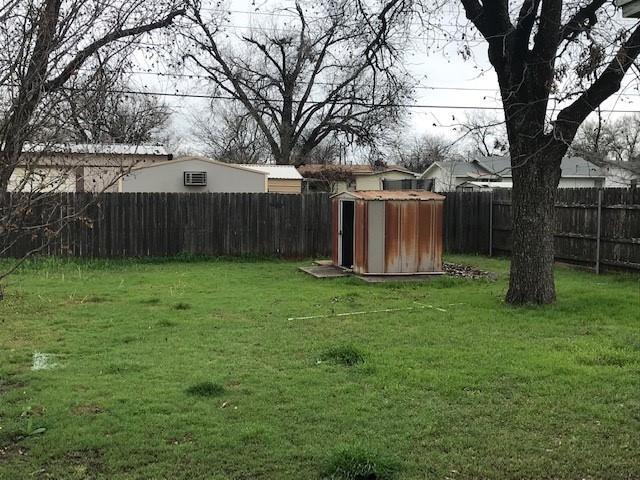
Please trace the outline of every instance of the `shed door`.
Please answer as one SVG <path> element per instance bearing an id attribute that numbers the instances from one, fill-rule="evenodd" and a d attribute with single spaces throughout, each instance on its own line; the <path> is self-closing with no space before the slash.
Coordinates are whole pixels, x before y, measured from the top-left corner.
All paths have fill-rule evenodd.
<path id="1" fill-rule="evenodd" d="M 340 219 L 339 240 L 340 266 L 348 268 L 352 268 L 354 255 L 354 221 L 355 201 L 340 201 Z"/>

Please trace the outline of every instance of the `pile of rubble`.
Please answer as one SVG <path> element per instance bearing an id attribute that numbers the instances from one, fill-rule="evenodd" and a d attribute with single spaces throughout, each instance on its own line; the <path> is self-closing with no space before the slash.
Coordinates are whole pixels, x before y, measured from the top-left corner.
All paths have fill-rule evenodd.
<path id="1" fill-rule="evenodd" d="M 445 273 L 451 276 L 474 279 L 488 279 L 493 281 L 497 278 L 495 273 L 484 271 L 468 265 L 463 265 L 445 262 L 443 265 L 443 269 Z"/>

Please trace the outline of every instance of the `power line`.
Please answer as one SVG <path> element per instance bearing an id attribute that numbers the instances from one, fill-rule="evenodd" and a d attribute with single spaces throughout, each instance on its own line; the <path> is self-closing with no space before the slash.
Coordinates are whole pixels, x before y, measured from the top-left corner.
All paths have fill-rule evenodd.
<path id="1" fill-rule="evenodd" d="M 276 11 L 267 12 L 267 11 L 256 10 L 252 11 L 244 10 L 222 9 L 223 13 L 238 14 L 245 14 L 250 16 L 255 15 L 262 16 L 294 18 L 296 19 L 300 18 L 298 14 L 286 8 Z M 305 20 L 318 20 L 330 18 L 330 16 L 309 16 L 305 14 Z M 463 25 L 449 24 L 441 23 L 437 27 L 447 27 L 460 28 L 465 26 Z M 201 8 L 202 11 L 205 11 L 218 13 L 220 10 L 209 8 Z M 419 27 L 423 25 L 418 22 L 412 22 L 408 25 Z M 469 24 L 471 26 L 470 21 Z"/>
<path id="2" fill-rule="evenodd" d="M 127 95 L 139 95 L 165 97 L 202 99 L 219 100 L 238 101 L 238 99 L 232 96 L 203 94 L 195 94 L 159 92 L 128 90 L 109 90 L 108 93 L 113 93 Z M 503 107 L 480 106 L 472 105 L 443 105 L 421 104 L 405 104 L 400 103 L 384 105 L 385 108 L 432 109 L 463 110 L 485 110 L 502 111 Z M 601 112 L 608 113 L 640 113 L 640 110 L 626 110 L 600 109 Z M 363 103 L 343 101 L 345 102 L 332 102 L 333 104 L 344 105 L 371 106 Z M 305 103 L 314 104 L 321 104 L 326 102 L 309 100 Z M 267 100 L 270 101 L 277 102 L 277 100 Z"/>
<path id="3" fill-rule="evenodd" d="M 170 77 L 196 79 L 210 79 L 211 77 L 207 75 L 197 74 L 190 74 L 170 72 L 147 71 L 141 70 L 133 70 L 129 71 L 122 71 L 123 74 L 134 75 L 147 75 L 163 77 Z M 417 89 L 432 90 L 470 91 L 500 93 L 497 89 L 472 87 L 450 87 L 426 85 L 419 85 L 412 87 Z M 327 82 L 314 82 L 318 85 L 326 85 L 330 86 L 334 84 Z M 82 71 L 94 71 L 91 69 L 87 68 L 83 68 Z"/>
<path id="4" fill-rule="evenodd" d="M 123 71 L 122 74 L 135 75 L 147 75 L 163 77 L 170 77 L 196 79 L 210 79 L 210 76 L 198 74 L 184 74 L 172 72 L 145 71 L 141 70 L 137 71 L 134 70 L 130 71 Z M 474 87 L 452 87 L 429 85 L 418 85 L 411 88 L 424 90 L 459 91 L 482 92 L 486 92 L 498 94 L 501 93 L 497 89 Z M 621 96 L 636 97 L 640 97 L 640 93 L 621 93 Z M 330 86 L 334 84 L 327 82 L 314 82 L 318 85 L 326 85 Z M 90 69 L 79 69 L 85 71 L 94 71 Z"/>

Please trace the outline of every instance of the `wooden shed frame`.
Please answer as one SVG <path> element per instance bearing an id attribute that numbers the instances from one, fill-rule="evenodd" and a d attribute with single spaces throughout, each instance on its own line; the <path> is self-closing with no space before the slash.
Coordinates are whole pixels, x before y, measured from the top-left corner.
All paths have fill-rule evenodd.
<path id="1" fill-rule="evenodd" d="M 332 263 L 342 268 L 351 269 L 357 274 L 366 275 L 403 275 L 442 274 L 443 233 L 443 220 L 444 196 L 425 191 L 350 191 L 332 195 Z"/>

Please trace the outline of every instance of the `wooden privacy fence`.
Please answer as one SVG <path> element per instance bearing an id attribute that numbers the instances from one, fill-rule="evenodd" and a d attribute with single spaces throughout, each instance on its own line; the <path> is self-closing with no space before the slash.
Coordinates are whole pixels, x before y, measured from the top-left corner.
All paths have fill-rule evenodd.
<path id="1" fill-rule="evenodd" d="M 330 256 L 330 204 L 328 195 L 319 193 L 300 195 L 223 193 L 112 193 L 95 196 L 87 193 L 49 195 L 49 204 L 56 204 L 56 215 L 63 216 L 81 212 L 80 218 L 67 223 L 58 237 L 48 243 L 39 235 L 22 239 L 4 255 L 18 257 L 43 243 L 47 243 L 41 254 L 86 257 L 114 257 L 169 256 L 183 253 L 212 256 L 279 256 L 291 258 Z"/>
<path id="2" fill-rule="evenodd" d="M 559 189 L 556 203 L 555 248 L 556 259 L 593 266 L 597 271 L 603 266 L 615 267 L 635 270 L 640 269 L 640 189 Z M 511 215 L 511 190 L 497 190 L 493 192 L 448 192 L 445 204 L 445 250 L 452 253 L 510 254 L 512 224 Z"/>
<path id="3" fill-rule="evenodd" d="M 82 211 L 81 219 L 69 222 L 59 236 L 47 243 L 40 234 L 22 238 L 3 255 L 18 257 L 40 245 L 45 244 L 42 254 L 87 257 L 168 256 L 184 253 L 214 256 L 228 255 L 279 256 L 290 258 L 327 257 L 331 254 L 331 212 L 329 195 L 321 193 L 298 195 L 261 194 L 115 193 L 96 196 L 85 194 L 57 194 L 49 196 L 56 205 L 55 213 L 61 217 Z M 555 243 L 557 259 L 588 265 L 640 269 L 640 191 L 619 189 L 563 189 L 558 192 Z M 444 250 L 450 253 L 495 254 L 508 255 L 511 248 L 511 192 L 507 189 L 493 192 L 447 192 L 444 220 Z M 11 194 L 4 194 L 1 202 L 7 206 Z M 38 217 L 43 209 L 33 208 L 32 216 Z"/>

